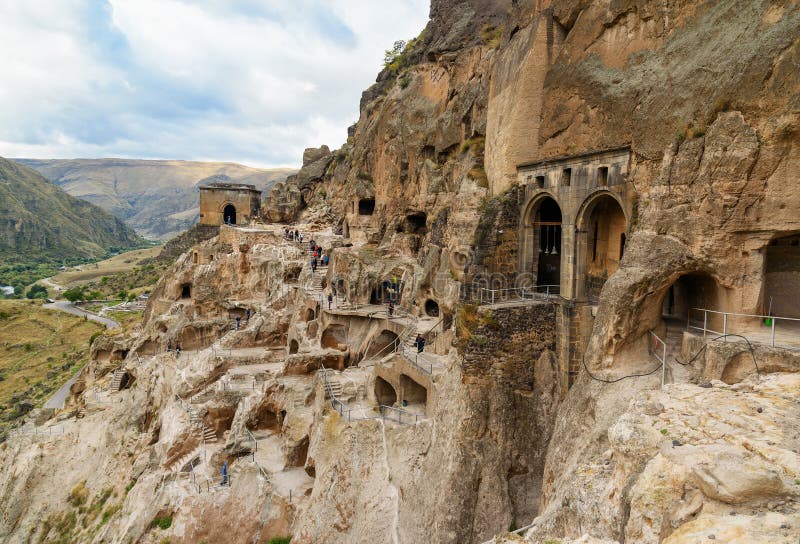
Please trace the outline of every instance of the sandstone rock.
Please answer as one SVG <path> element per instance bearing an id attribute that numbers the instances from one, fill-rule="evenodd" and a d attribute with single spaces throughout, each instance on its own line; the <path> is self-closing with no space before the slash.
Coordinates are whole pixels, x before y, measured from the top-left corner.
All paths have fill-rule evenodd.
<path id="1" fill-rule="evenodd" d="M 697 484 L 706 496 L 730 504 L 737 504 L 754 500 L 770 498 L 787 494 L 779 474 L 762 461 L 743 458 L 733 453 L 721 453 L 712 462 L 699 464 L 693 467 L 693 473 Z"/>

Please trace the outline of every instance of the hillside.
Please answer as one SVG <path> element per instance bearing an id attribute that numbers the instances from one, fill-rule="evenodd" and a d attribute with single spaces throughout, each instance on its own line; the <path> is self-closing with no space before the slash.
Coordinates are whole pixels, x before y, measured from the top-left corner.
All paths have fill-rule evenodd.
<path id="1" fill-rule="evenodd" d="M 10 424 L 33 408 L 41 404 L 85 362 L 89 352 L 89 341 L 92 335 L 101 331 L 103 327 L 95 322 L 60 312 L 45 309 L 32 301 L 0 301 L 0 437 L 4 436 Z M 54 354 L 54 346 L 58 346 L 58 351 Z"/>
<path id="2" fill-rule="evenodd" d="M 198 187 L 203 180 L 212 176 L 225 175 L 237 182 L 252 184 L 266 192 L 277 182 L 282 181 L 295 170 L 289 169 L 257 169 L 233 163 L 180 161 L 176 160 L 134 160 L 112 159 L 45 160 L 14 159 L 36 170 L 70 194 L 99 206 L 127 223 L 148 239 L 166 240 L 185 230 L 197 221 L 199 213 L 198 200 Z"/>
<path id="3" fill-rule="evenodd" d="M 111 250 L 119 250 L 140 246 L 144 241 L 121 221 L 95 205 L 71 196 L 48 181 L 34 170 L 7 160 L 0 158 L 0 283 L 6 282 L 21 286 L 34 279 L 25 275 L 39 265 L 59 265 L 63 262 L 74 263 L 105 256 Z"/>

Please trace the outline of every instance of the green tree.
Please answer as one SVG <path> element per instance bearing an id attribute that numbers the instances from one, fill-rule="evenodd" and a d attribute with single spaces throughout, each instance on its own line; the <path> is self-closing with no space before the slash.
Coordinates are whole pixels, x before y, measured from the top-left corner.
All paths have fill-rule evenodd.
<path id="1" fill-rule="evenodd" d="M 73 302 L 81 300 L 85 300 L 85 294 L 83 288 L 76 287 L 71 289 L 64 291 L 63 295 L 68 301 Z"/>
<path id="2" fill-rule="evenodd" d="M 388 68 L 395 70 L 401 67 L 402 57 L 404 51 L 406 47 L 406 42 L 403 40 L 399 40 L 394 42 L 392 49 L 385 50 L 384 63 L 384 68 Z"/>
<path id="3" fill-rule="evenodd" d="M 35 284 L 29 289 L 26 295 L 28 299 L 43 299 L 47 298 L 47 290 L 43 285 Z"/>

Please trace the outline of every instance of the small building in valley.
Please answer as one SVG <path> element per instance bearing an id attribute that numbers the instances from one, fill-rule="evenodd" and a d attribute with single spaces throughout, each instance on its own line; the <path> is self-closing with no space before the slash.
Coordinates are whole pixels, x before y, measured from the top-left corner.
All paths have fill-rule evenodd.
<path id="1" fill-rule="evenodd" d="M 200 225 L 217 226 L 225 224 L 236 225 L 247 225 L 254 218 L 259 216 L 261 207 L 261 192 L 254 185 L 222 182 L 213 182 L 200 187 Z"/>

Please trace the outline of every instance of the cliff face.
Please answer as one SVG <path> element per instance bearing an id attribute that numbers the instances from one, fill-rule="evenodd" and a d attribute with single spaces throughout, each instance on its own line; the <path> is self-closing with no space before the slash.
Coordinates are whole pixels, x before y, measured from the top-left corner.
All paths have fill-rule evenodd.
<path id="1" fill-rule="evenodd" d="M 797 352 L 772 346 L 757 322 L 752 352 L 742 343 L 713 342 L 663 321 L 671 300 L 690 290 L 700 302 L 743 313 L 761 312 L 766 277 L 795 278 L 791 258 L 770 272 L 775 240 L 790 253 L 798 225 L 797 172 L 799 5 L 789 2 L 545 1 L 433 1 L 430 24 L 361 97 L 361 115 L 342 150 L 307 150 L 303 169 L 269 195 L 267 215 L 313 237 L 332 259 L 329 267 L 311 271 L 307 245 L 283 239 L 283 226 L 227 228 L 181 257 L 151 295 L 141 332 L 132 337 L 100 339 L 93 348 L 93 365 L 74 389 L 74 409 L 126 438 L 121 447 L 106 435 L 97 455 L 107 463 L 106 477 L 95 478 L 73 466 L 60 482 L 66 490 L 86 479 L 94 494 L 110 483 L 108 473 L 131 484 L 106 524 L 71 527 L 73 540 L 153 542 L 163 534 L 178 543 L 226 537 L 254 541 L 292 533 L 294 542 L 482 542 L 515 526 L 526 526 L 526 542 L 619 542 L 687 544 L 710 538 L 726 542 L 791 542 L 798 538 Z M 566 296 L 479 308 L 466 303 L 477 290 L 521 273 L 522 232 L 534 222 L 525 209 L 538 189 L 573 199 L 580 186 L 536 187 L 517 173 L 519 164 L 630 146 L 623 183 L 630 193 L 624 254 L 594 304 Z M 57 528 L 73 512 L 48 493 L 44 475 L 63 453 L 35 462 L 36 446 L 19 441 L 3 452 L 2 498 L 30 488 L 29 501 L 17 501 L 0 528 L 17 541 L 47 512 Z M 652 329 L 671 343 L 663 378 L 648 351 Z M 225 460 L 235 468 L 231 487 L 213 484 Z M 430 340 L 421 360 L 407 342 L 419 333 Z M 564 217 L 565 237 L 581 235 L 576 217 Z M 158 533 L 153 517 L 175 521 L 167 533 Z M 71 432 L 86 425 L 64 414 Z M 226 517 L 225 524 L 211 522 L 204 512 Z M 398 302 L 388 316 L 386 296 Z M 580 268 L 570 254 L 560 262 Z M 479 271 L 486 284 L 470 285 Z M 599 184 L 593 193 L 612 193 Z"/>

